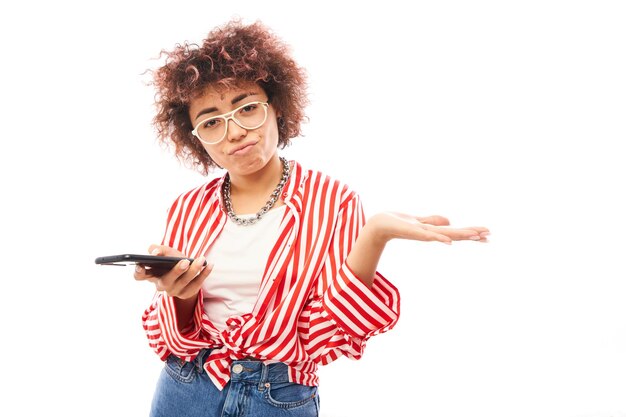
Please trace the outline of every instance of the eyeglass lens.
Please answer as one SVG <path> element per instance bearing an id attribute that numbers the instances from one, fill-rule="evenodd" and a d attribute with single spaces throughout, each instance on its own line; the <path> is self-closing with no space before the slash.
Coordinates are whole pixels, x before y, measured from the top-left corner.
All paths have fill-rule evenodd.
<path id="1" fill-rule="evenodd" d="M 261 103 L 250 103 L 238 109 L 232 116 L 235 122 L 240 126 L 247 129 L 252 129 L 257 128 L 265 122 L 267 111 L 265 106 Z M 223 116 L 217 116 L 204 121 L 198 126 L 197 131 L 201 139 L 206 142 L 219 142 L 225 136 L 227 127 L 227 118 Z"/>

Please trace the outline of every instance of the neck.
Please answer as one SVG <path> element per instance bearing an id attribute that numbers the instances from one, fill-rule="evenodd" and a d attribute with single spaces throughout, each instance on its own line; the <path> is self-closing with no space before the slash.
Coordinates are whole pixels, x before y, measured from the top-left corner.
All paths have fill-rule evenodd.
<path id="1" fill-rule="evenodd" d="M 282 163 L 277 153 L 272 158 L 261 170 L 249 175 L 231 175 L 229 172 L 231 187 L 231 194 L 254 196 L 267 196 L 273 191 L 281 178 L 283 169 Z"/>

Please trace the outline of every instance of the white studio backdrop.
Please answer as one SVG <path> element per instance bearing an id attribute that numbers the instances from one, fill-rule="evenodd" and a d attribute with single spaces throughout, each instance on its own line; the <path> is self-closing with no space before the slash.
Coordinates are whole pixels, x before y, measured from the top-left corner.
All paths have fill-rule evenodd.
<path id="1" fill-rule="evenodd" d="M 625 417 L 626 408 L 626 344 L 624 154 L 626 95 L 626 15 L 620 1 L 479 1 L 419 2 L 261 2 L 34 2 L 0 6 L 2 119 L 2 204 L 3 300 L 0 305 L 2 321 L 3 387 L 2 415 L 145 416 L 161 365 L 145 340 L 139 318 L 153 295 L 151 284 L 134 282 L 131 269 L 94 266 L 94 257 L 124 252 L 145 252 L 149 244 L 160 242 L 167 207 L 178 194 L 208 180 L 179 164 L 169 151 L 159 148 L 151 124 L 154 91 L 145 84 L 160 52 L 186 40 L 200 43 L 209 30 L 238 15 L 246 22 L 261 20 L 292 46 L 295 59 L 308 70 L 311 102 L 305 136 L 281 153 L 345 181 L 361 194 L 367 216 L 383 210 L 445 215 L 457 226 L 483 225 L 492 229 L 491 243 L 460 242 L 451 245 L 392 241 L 378 269 L 400 288 L 403 303 L 400 321 L 393 331 L 371 339 L 362 361 L 342 359 L 320 370 L 322 417 L 398 415 L 440 417 Z"/>

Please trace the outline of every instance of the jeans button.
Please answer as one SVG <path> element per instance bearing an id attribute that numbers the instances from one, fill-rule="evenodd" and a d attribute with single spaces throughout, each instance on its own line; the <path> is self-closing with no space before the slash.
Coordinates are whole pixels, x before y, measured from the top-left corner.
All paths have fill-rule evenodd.
<path id="1" fill-rule="evenodd" d="M 238 374 L 242 372 L 243 368 L 244 367 L 240 364 L 235 364 L 232 369 L 232 371 L 236 374 Z"/>

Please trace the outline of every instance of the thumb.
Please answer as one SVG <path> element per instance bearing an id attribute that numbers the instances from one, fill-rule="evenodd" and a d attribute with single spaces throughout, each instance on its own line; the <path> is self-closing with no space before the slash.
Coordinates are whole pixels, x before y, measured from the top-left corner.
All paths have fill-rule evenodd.
<path id="1" fill-rule="evenodd" d="M 152 244 L 151 246 L 150 244 L 148 251 L 151 255 L 164 256 L 184 256 L 182 253 L 170 247 L 164 245 L 160 245 Z"/>
<path id="2" fill-rule="evenodd" d="M 436 215 L 430 215 L 432 216 L 422 217 L 417 217 L 417 220 L 423 223 L 436 226 L 446 226 L 450 225 L 450 223 L 448 219 L 442 216 Z"/>

